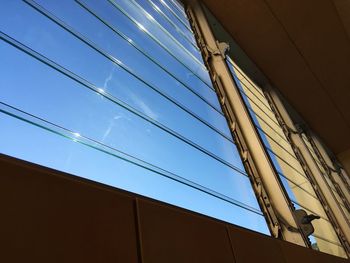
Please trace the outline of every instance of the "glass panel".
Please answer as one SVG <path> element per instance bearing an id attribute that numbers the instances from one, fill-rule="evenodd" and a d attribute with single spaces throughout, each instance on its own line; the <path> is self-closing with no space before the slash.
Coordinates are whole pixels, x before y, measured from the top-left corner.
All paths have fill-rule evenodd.
<path id="1" fill-rule="evenodd" d="M 0 143 L 1 153 L 9 155 L 151 197 L 249 228 L 267 234 L 268 229 L 223 114 L 193 37 L 184 25 L 189 22 L 175 20 L 166 13 L 157 12 L 149 1 L 94 1 L 46 0 L 30 1 L 8 0 L 0 4 L 0 49 L 4 66 L 0 74 L 0 124 L 3 128 Z M 175 2 L 160 5 L 180 17 L 185 14 Z M 147 18 L 148 13 L 155 19 Z"/>
<path id="2" fill-rule="evenodd" d="M 239 89 L 243 99 L 246 104 L 253 121 L 270 158 L 290 199 L 293 203 L 296 209 L 303 209 L 309 213 L 319 215 L 322 219 L 313 221 L 315 232 L 310 238 L 313 248 L 331 254 L 339 256 L 346 257 L 345 251 L 342 247 L 337 235 L 329 221 L 322 205 L 318 199 L 314 190 L 295 154 L 292 147 L 279 124 L 278 121 L 269 105 L 268 101 L 264 96 L 262 90 L 249 79 L 229 57 L 227 63 L 233 75 L 233 77 Z"/>
<path id="3" fill-rule="evenodd" d="M 181 57 L 186 65 L 192 69 L 201 79 L 207 83 L 210 83 L 210 79 L 206 69 L 200 60 L 180 44 L 172 39 L 169 38 L 167 34 L 165 34 L 163 30 L 151 21 L 148 18 L 145 14 L 140 12 L 140 9 L 134 6 L 131 1 L 127 0 L 121 0 L 117 1 L 109 0 L 115 9 L 120 11 L 132 21 L 136 25 L 144 32 L 161 43 L 166 47 L 172 51 L 177 57 Z"/>
<path id="4" fill-rule="evenodd" d="M 154 8 L 152 6 L 148 0 L 137 0 L 139 1 L 131 0 L 135 7 L 142 11 L 142 12 L 149 20 L 157 25 L 164 33 L 172 38 L 176 37 L 179 41 L 178 40 L 179 45 L 191 52 L 193 56 L 195 56 L 199 61 L 203 62 L 201 54 L 197 46 L 193 37 L 189 38 L 176 27 L 165 18 L 167 17 L 164 16 Z"/>
<path id="5" fill-rule="evenodd" d="M 175 173 L 184 174 L 186 178 L 196 178 L 215 190 L 215 184 L 226 189 L 221 189 L 222 192 L 239 196 L 238 192 L 231 191 L 232 187 L 219 178 L 233 179 L 232 184 L 238 184 L 249 183 L 248 179 L 242 175 L 235 177 L 227 176 L 233 172 L 231 168 L 218 162 L 210 156 L 206 155 L 152 124 L 109 100 L 100 94 L 89 90 L 67 78 L 61 76 L 45 65 L 35 61 L 29 56 L 20 53 L 10 46 L 6 48 L 2 42 L 1 47 L 7 54 L 4 59 L 8 65 L 7 70 L 3 71 L 4 76 L 1 80 L 1 85 L 6 88 L 0 95 L 1 101 L 14 106 L 73 131 L 85 136 L 104 143 L 112 147 L 128 153 L 141 159 Z M 181 160 L 181 165 L 171 160 L 176 160 L 179 153 L 193 157 L 189 159 Z M 228 156 L 235 158 L 238 165 L 237 170 L 244 171 L 237 155 L 232 154 L 234 149 L 232 147 L 231 156 L 227 150 Z M 26 99 L 32 97 L 46 103 L 39 104 Z M 12 77 L 19 69 L 21 73 L 21 78 L 12 79 Z M 207 166 L 197 167 L 191 164 L 205 162 Z M 214 177 L 210 176 L 206 178 L 205 174 L 218 174 Z M 26 84 L 30 82 L 30 90 Z M 44 80 L 39 76 L 45 76 Z M 254 199 L 254 206 L 257 207 Z M 64 104 L 64 110 L 61 109 Z M 160 142 L 155 144 L 156 140 Z"/>
<path id="6" fill-rule="evenodd" d="M 213 217 L 226 221 L 267 234 L 268 230 L 263 216 L 253 213 L 248 210 L 232 204 L 207 193 L 181 183 L 175 183 L 174 180 L 170 180 L 163 175 L 148 170 L 119 159 L 113 155 L 79 143 L 77 139 L 68 139 L 64 137 L 37 127 L 4 114 L 0 114 L 0 124 L 2 128 L 2 138 L 0 141 L 1 152 L 10 153 L 14 156 L 56 169 L 83 177 L 109 185 L 125 189 L 178 206 L 182 207 Z M 55 150 L 54 159 L 52 154 L 46 154 Z"/>
<path id="7" fill-rule="evenodd" d="M 192 31 L 189 27 L 182 23 L 178 23 L 176 17 L 171 14 L 165 7 L 165 6 L 160 3 L 159 0 L 147 0 L 154 10 L 163 16 L 168 22 L 170 24 L 181 34 L 192 43 L 196 46 L 196 41 L 193 35 Z"/>
<path id="8" fill-rule="evenodd" d="M 158 0 L 163 6 L 166 10 L 172 14 L 173 18 L 182 24 L 190 31 L 191 31 L 190 23 L 189 22 L 187 18 L 183 9 L 181 8 L 172 8 L 172 3 L 174 3 L 173 1 L 163 0 Z M 179 7 L 178 5 L 175 6 Z"/>
<path id="9" fill-rule="evenodd" d="M 118 32 L 124 36 L 130 44 L 140 50 L 155 61 L 178 79 L 182 83 L 197 94 L 204 98 L 216 109 L 220 110 L 220 106 L 216 98 L 212 85 L 205 82 L 188 66 L 173 51 L 168 49 L 165 45 L 156 39 L 151 37 L 151 34 L 142 31 L 124 14 L 107 2 L 85 1 L 79 1 L 81 7 L 94 14 L 96 18 L 102 20 L 109 28 L 113 28 L 114 32 Z M 64 18 L 71 23 L 78 23 L 79 21 L 77 21 L 70 16 Z M 56 13 L 62 6 L 56 3 L 55 8 Z M 66 14 L 65 10 L 63 9 L 63 14 Z M 52 8 L 53 3 L 50 7 Z"/>
<path id="10" fill-rule="evenodd" d="M 128 71 L 134 72 L 134 65 L 141 64 L 139 72 L 147 71 L 142 74 L 138 74 L 139 78 L 131 77 L 129 72 L 125 70 L 80 41 L 64 30 L 56 25 L 48 21 L 47 26 L 41 29 L 36 29 L 37 39 L 43 40 L 32 44 L 24 38 L 29 32 L 35 28 L 41 28 L 38 26 L 48 20 L 44 17 L 37 17 L 32 9 L 27 11 L 34 16 L 26 16 L 26 12 L 20 13 L 21 9 L 17 7 L 16 11 L 21 14 L 21 18 L 33 22 L 31 23 L 27 22 L 18 30 L 9 30 L 11 35 L 16 37 L 17 40 L 24 40 L 27 45 L 49 58 L 57 62 L 64 67 L 87 80 L 107 93 L 109 93 L 127 103 L 153 119 L 166 125 L 187 137 L 192 137 L 180 132 L 190 133 L 195 132 L 193 135 L 194 141 L 200 143 L 197 139 L 203 138 L 203 142 L 211 144 L 217 149 L 215 145 L 217 142 L 215 138 L 219 139 L 221 145 L 225 145 L 230 148 L 234 148 L 233 144 L 228 140 L 229 132 L 223 116 L 205 105 L 192 94 L 188 93 L 179 93 L 186 90 L 176 86 L 172 80 L 167 78 L 168 75 L 157 71 L 149 61 L 143 59 L 138 53 L 134 54 L 132 49 L 129 51 L 118 43 L 108 46 L 122 47 L 123 53 L 116 49 L 114 54 L 127 54 L 122 59 L 128 62 L 128 57 L 135 57 L 135 63 L 128 63 L 127 68 L 132 68 Z M 91 26 L 84 18 L 83 14 L 78 13 L 84 23 L 84 28 L 90 28 L 94 31 L 102 35 L 103 39 L 110 40 L 109 43 L 113 43 L 114 38 L 109 38 L 102 34 L 103 29 Z M 172 99 L 167 95 L 159 96 L 159 92 L 166 92 L 168 91 L 176 91 L 172 94 L 177 95 L 178 100 Z M 156 82 L 160 79 L 160 88 L 151 88 L 155 86 L 145 84 L 145 77 L 151 81 Z M 199 108 L 198 113 L 209 121 L 204 120 L 192 111 L 195 108 Z M 180 103 L 183 101 L 188 101 L 188 106 L 192 105 L 192 110 Z M 44 38 L 49 33 L 51 37 L 51 43 Z M 222 129 L 215 128 L 214 124 L 218 124 L 219 121 Z M 64 5 L 63 1 L 59 3 L 66 9 L 71 6 Z M 157 73 L 160 78 L 155 79 L 153 73 Z M 206 134 L 214 139 L 207 141 Z M 193 121 L 193 116 L 197 116 L 198 122 Z M 183 122 L 177 122 L 180 118 Z M 75 11 L 72 7 L 69 10 Z M 37 23 L 34 22 L 36 17 Z"/>

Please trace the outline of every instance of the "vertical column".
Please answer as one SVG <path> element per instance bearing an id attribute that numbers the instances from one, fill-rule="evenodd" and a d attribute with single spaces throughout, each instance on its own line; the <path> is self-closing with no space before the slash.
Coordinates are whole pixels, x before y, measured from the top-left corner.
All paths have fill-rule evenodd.
<path id="1" fill-rule="evenodd" d="M 232 133 L 239 148 L 246 167 L 251 176 L 256 193 L 260 200 L 260 204 L 268 219 L 271 231 L 275 237 L 282 238 L 290 242 L 304 246 L 308 244 L 306 239 L 301 232 L 293 215 L 293 209 L 291 203 L 283 189 L 280 182 L 249 115 L 248 111 L 227 67 L 224 54 L 225 44 L 217 42 L 211 30 L 200 3 L 196 0 L 188 1 L 188 12 L 199 44 L 202 50 L 205 61 L 210 73 Z"/>
<path id="2" fill-rule="evenodd" d="M 272 88 L 266 87 L 270 89 L 266 94 L 280 119 L 283 123 L 284 129 L 286 129 L 290 139 L 292 142 L 296 151 L 300 153 L 299 156 L 300 157 L 304 167 L 303 167 L 320 199 L 329 218 L 333 226 L 336 231 L 341 242 L 349 257 L 350 254 L 350 248 L 349 244 L 350 238 L 350 227 L 335 197 L 322 174 L 317 165 L 301 136 L 298 132 L 291 132 L 291 130 L 297 131 L 298 129 L 292 120 L 278 94 Z"/>

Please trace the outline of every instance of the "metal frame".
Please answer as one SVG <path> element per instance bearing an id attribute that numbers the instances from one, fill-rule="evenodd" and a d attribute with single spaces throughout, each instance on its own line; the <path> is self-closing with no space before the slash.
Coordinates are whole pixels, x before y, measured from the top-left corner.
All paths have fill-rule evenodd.
<path id="1" fill-rule="evenodd" d="M 312 135 L 311 132 L 307 132 L 305 133 L 311 145 L 319 160 L 327 174 L 337 193 L 342 200 L 346 209 L 347 209 L 350 214 L 350 204 L 349 202 L 350 198 L 350 194 L 345 184 L 346 182 L 341 181 L 340 171 L 335 169 L 335 168 L 324 148 L 321 143 L 317 138 L 317 137 Z M 348 223 L 350 223 L 349 221 L 348 219 Z"/>
<path id="2" fill-rule="evenodd" d="M 346 197 L 347 201 L 350 205 L 350 186 L 349 182 L 346 177 L 348 177 L 344 170 L 334 161 L 334 158 L 331 159 L 331 158 L 324 146 L 318 138 L 318 137 L 313 134 L 308 135 L 314 143 L 325 163 L 329 171 L 333 174 L 337 174 L 334 179 L 338 183 Z"/>
<path id="3" fill-rule="evenodd" d="M 310 246 L 308 238 L 302 234 L 295 217 L 293 213 L 294 209 L 281 184 L 278 176 L 255 128 L 245 104 L 226 64 L 224 51 L 225 52 L 227 46 L 222 43 L 218 43 L 215 38 L 202 8 L 198 0 L 187 0 L 187 7 L 188 15 L 201 50 L 207 67 L 209 71 L 221 104 L 222 108 L 227 120 L 233 136 L 251 180 L 260 205 L 266 217 L 271 232 L 274 237 L 283 239 L 302 246 Z"/>
<path id="4" fill-rule="evenodd" d="M 301 136 L 302 131 L 300 129 L 293 121 L 290 116 L 278 94 L 271 87 L 267 86 L 265 87 L 265 95 L 275 113 L 278 120 L 281 124 L 287 136 L 290 140 L 294 150 L 319 199 L 324 208 L 325 211 L 337 234 L 342 245 L 348 256 L 350 256 L 350 227 L 344 214 L 333 193 L 318 167 Z"/>

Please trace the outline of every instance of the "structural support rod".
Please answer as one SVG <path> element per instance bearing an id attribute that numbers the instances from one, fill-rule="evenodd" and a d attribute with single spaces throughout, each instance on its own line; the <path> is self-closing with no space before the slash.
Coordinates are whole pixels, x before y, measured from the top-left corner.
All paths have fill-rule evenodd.
<path id="1" fill-rule="evenodd" d="M 225 57 L 221 49 L 226 46 L 217 42 L 211 30 L 208 21 L 200 4 L 197 0 L 187 1 L 190 17 L 194 22 L 194 30 L 197 35 L 198 41 L 204 53 L 206 63 L 214 83 L 222 105 L 226 116 L 230 125 L 231 131 L 239 129 L 242 134 L 242 139 L 246 148 L 245 158 L 251 158 L 254 165 L 254 169 L 261 179 L 262 186 L 266 192 L 269 202 L 268 207 L 272 208 L 277 220 L 275 223 L 279 229 L 279 236 L 274 233 L 274 236 L 302 246 L 308 246 L 307 240 L 303 235 L 300 230 L 293 215 L 293 208 L 282 187 L 276 172 L 268 156 L 237 87 L 226 64 Z"/>
<path id="2" fill-rule="evenodd" d="M 320 200 L 323 204 L 326 212 L 335 229 L 344 248 L 349 257 L 350 254 L 350 249 L 349 245 L 350 239 L 350 225 L 348 224 L 344 214 L 333 193 L 317 165 L 300 134 L 291 132 L 289 136 L 292 142 L 300 152 L 304 161 L 312 183 L 315 187 L 315 191 L 321 196 Z M 283 121 L 287 127 L 292 130 L 298 130 L 296 126 L 287 111 L 279 96 L 272 88 L 266 87 L 268 90 L 267 95 Z"/>
<path id="3" fill-rule="evenodd" d="M 324 147 L 317 137 L 313 135 L 310 136 L 318 150 L 322 158 L 325 163 L 325 169 L 327 169 L 334 182 L 336 189 L 340 188 L 340 193 L 339 193 L 346 207 L 349 211 L 350 213 L 350 194 L 348 182 L 342 177 L 344 176 L 340 168 L 336 168 L 333 163 Z"/>

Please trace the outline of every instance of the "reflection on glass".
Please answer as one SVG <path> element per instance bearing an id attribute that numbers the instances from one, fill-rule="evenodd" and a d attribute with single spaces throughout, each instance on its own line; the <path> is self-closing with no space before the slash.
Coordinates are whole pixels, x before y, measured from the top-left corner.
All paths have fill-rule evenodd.
<path id="1" fill-rule="evenodd" d="M 197 74 L 199 78 L 210 86 L 210 79 L 206 69 L 202 62 L 197 58 L 190 52 L 180 44 L 177 42 L 175 42 L 166 35 L 163 30 L 151 21 L 145 15 L 140 12 L 140 9 L 136 8 L 129 0 L 120 0 L 118 1 L 108 0 L 111 4 L 117 10 L 127 17 L 131 21 L 136 24 L 141 24 L 145 28 L 144 32 L 146 33 L 153 39 L 167 49 L 171 50 L 172 53 L 177 57 L 181 57 L 186 66 L 190 68 Z"/>
<path id="2" fill-rule="evenodd" d="M 176 21 L 173 21 L 170 16 L 169 16 L 165 13 L 167 12 L 162 10 L 161 5 L 158 4 L 156 0 L 147 0 L 147 1 L 157 13 L 159 13 L 175 30 L 191 43 L 195 46 L 196 49 L 198 49 L 196 45 L 196 41 L 192 33 L 192 31 L 187 28 L 183 25 L 177 25 Z"/>
<path id="3" fill-rule="evenodd" d="M 154 12 L 154 8 L 152 8 L 147 0 L 137 0 L 139 1 L 131 0 L 132 4 L 139 10 L 144 14 L 147 19 L 157 25 L 164 34 L 170 37 L 181 49 L 185 49 L 188 54 L 194 57 L 198 61 L 202 62 L 201 54 L 198 48 L 195 43 L 193 43 L 194 38 L 190 39 L 190 40 L 179 31 L 174 28 L 173 24 L 168 25 L 169 21 L 170 20 L 166 20 L 164 16 L 161 16 L 159 12 Z"/>
<path id="4" fill-rule="evenodd" d="M 245 75 L 239 67 L 229 58 L 227 58 L 227 64 L 238 87 L 262 141 L 272 162 L 289 197 L 296 209 L 303 209 L 308 213 L 319 215 L 322 219 L 313 221 L 315 232 L 310 238 L 313 248 L 317 249 L 324 252 L 342 257 L 346 257 L 345 251 L 342 247 L 337 235 L 328 218 L 314 190 L 294 152 L 288 140 L 279 124 L 262 91 L 249 77 Z"/>
<path id="5" fill-rule="evenodd" d="M 7 65 L 0 73 L 0 126 L 4 127 L 0 141 L 1 153 L 6 154 L 151 197 L 268 234 L 266 223 L 236 148 L 199 52 L 181 6 L 171 1 L 136 1 L 46 0 L 30 1 L 8 0 L 0 3 L 0 47 L 3 63 Z M 160 9 L 155 9 L 151 2 Z"/>

